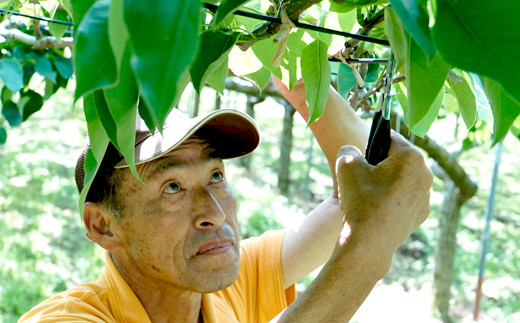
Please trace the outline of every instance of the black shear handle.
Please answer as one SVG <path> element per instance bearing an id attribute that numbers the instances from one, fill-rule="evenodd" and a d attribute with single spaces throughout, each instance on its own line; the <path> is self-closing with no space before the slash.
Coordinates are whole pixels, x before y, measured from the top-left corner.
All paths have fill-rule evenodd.
<path id="1" fill-rule="evenodd" d="M 370 132 L 367 148 L 365 153 L 365 157 L 368 162 L 372 165 L 376 165 L 382 161 L 388 156 L 388 152 L 390 147 L 390 137 L 391 127 L 390 120 L 385 119 L 382 115 L 382 111 L 380 110 L 374 116 Z"/>

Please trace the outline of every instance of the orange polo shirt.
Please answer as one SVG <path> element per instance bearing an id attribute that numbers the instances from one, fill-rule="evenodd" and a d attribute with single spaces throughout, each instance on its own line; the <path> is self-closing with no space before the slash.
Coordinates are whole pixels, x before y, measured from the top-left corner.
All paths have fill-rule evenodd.
<path id="1" fill-rule="evenodd" d="M 295 290 L 294 285 L 284 291 L 281 258 L 281 252 L 284 235 L 284 231 L 269 231 L 260 237 L 248 239 L 241 242 L 240 265 L 239 277 L 235 283 L 224 290 L 210 294 L 203 294 L 201 310 L 204 322 L 218 323 L 239 322 L 247 323 L 260 322 L 268 322 L 287 307 L 295 298 Z M 107 252 L 106 257 L 106 265 L 103 273 L 97 281 L 80 285 L 50 298 L 32 309 L 21 317 L 19 322 L 117 322 L 140 323 L 151 322 L 144 308 L 132 290 L 118 271 Z"/>

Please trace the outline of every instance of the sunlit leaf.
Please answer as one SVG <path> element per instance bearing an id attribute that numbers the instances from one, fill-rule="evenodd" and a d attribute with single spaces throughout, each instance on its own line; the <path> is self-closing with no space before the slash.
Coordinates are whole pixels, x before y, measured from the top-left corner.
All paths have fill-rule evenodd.
<path id="1" fill-rule="evenodd" d="M 520 113 L 520 103 L 514 98 L 498 83 L 488 78 L 483 77 L 482 80 L 486 94 L 490 102 L 493 114 L 494 124 L 493 128 L 494 130 L 494 145 L 504 138 L 511 126 Z"/>
<path id="2" fill-rule="evenodd" d="M 520 11 L 520 2 L 516 0 L 493 1 L 453 0 L 437 0 L 437 7 L 436 22 L 433 28 L 433 39 L 444 60 L 450 64 L 467 71 L 471 71 L 494 80 L 502 85 L 516 100 L 520 102 L 520 82 L 517 81 L 520 74 L 520 66 L 517 59 L 518 45 L 520 41 L 520 19 L 517 18 Z"/>
<path id="3" fill-rule="evenodd" d="M 472 78 L 477 102 L 477 110 L 479 117 L 483 120 L 490 131 L 493 131 L 493 117 L 490 104 L 484 90 L 484 87 L 479 76 L 475 73 L 471 73 Z"/>
<path id="4" fill-rule="evenodd" d="M 216 13 L 216 16 L 215 23 L 218 24 L 227 17 L 227 16 L 233 12 L 244 3 L 248 1 L 246 0 L 222 0 Z"/>
<path id="5" fill-rule="evenodd" d="M 431 34 L 429 27 L 429 17 L 426 9 L 419 1 L 399 0 L 389 0 L 393 8 L 408 32 L 409 32 L 426 55 L 429 60 L 433 59 L 436 52 L 435 46 L 433 44 Z"/>
<path id="6" fill-rule="evenodd" d="M 136 0 L 124 0 L 124 18 L 130 37 L 133 50 L 132 63 L 138 82 L 141 96 L 153 111 L 153 115 L 157 120 L 156 124 L 160 129 L 167 116 L 182 93 L 178 88 L 183 77 L 198 50 L 199 38 L 199 28 L 201 1 L 174 1 L 166 0 L 154 1 L 153 5 L 146 1 Z"/>
<path id="7" fill-rule="evenodd" d="M 450 66 L 444 62 L 438 53 L 429 61 L 426 55 L 412 37 L 408 36 L 408 46 L 409 54 L 405 65 L 406 83 L 408 95 L 408 109 L 405 115 L 405 121 L 411 130 L 427 115 L 432 105 L 444 83 Z"/>
<path id="8" fill-rule="evenodd" d="M 190 71 L 191 78 L 195 89 L 199 95 L 204 84 L 207 78 L 219 68 L 224 63 L 227 65 L 229 53 L 236 42 L 240 33 L 227 33 L 214 29 L 203 32 L 201 36 L 201 42 L 199 52 L 191 66 Z"/>
<path id="9" fill-rule="evenodd" d="M 122 60 L 118 85 L 104 90 L 104 99 L 106 100 L 106 108 L 111 117 L 107 124 L 103 123 L 105 118 L 101 118 L 101 115 L 106 113 L 106 111 L 101 112 L 98 108 L 104 108 L 105 106 L 97 107 L 98 114 L 110 138 L 116 147 L 121 153 L 135 176 L 139 179 L 135 166 L 135 133 L 137 109 L 138 97 L 138 90 L 134 75 L 130 65 L 130 49 L 128 45 Z M 111 125 L 113 120 L 115 124 L 115 138 L 111 138 L 112 132 L 105 127 Z"/>
<path id="10" fill-rule="evenodd" d="M 454 92 L 455 96 L 456 96 L 460 112 L 468 130 L 474 125 L 477 115 L 476 98 L 473 89 L 471 85 L 471 79 L 467 73 L 462 71 L 461 73 L 457 73 L 458 79 L 456 79 L 449 77 L 447 79 L 449 85 Z"/>
<path id="11" fill-rule="evenodd" d="M 66 31 L 68 27 L 67 25 L 55 23 L 49 23 L 49 30 L 54 37 L 55 37 L 59 42 Z M 69 16 L 67 12 L 63 10 L 56 10 L 56 11 L 53 16 L 53 19 L 56 20 L 60 21 L 69 22 Z"/>
<path id="12" fill-rule="evenodd" d="M 212 88 L 218 92 L 223 95 L 224 93 L 225 85 L 225 81 L 227 77 L 229 74 L 228 62 L 227 61 L 222 64 L 210 75 L 208 77 L 206 81 Z"/>
<path id="13" fill-rule="evenodd" d="M 243 51 L 237 47 L 233 47 L 229 54 L 229 68 L 233 73 L 235 75 L 240 76 L 249 74 L 253 73 L 257 71 L 263 67 L 261 62 L 256 56 L 251 47 L 246 50 L 247 51 Z"/>
<path id="14" fill-rule="evenodd" d="M 393 53 L 396 60 L 396 70 L 398 70 L 403 66 L 404 66 L 407 60 L 408 54 L 407 47 L 408 49 L 408 37 L 405 32 L 403 28 L 402 24 L 394 10 L 390 7 L 385 7 L 385 30 L 387 34 L 391 47 Z"/>
<path id="15" fill-rule="evenodd" d="M 76 33 L 75 42 L 76 49 L 75 54 L 76 80 L 76 85 L 75 100 L 94 90 L 109 86 L 113 84 L 117 81 L 117 67 L 114 55 L 111 49 L 108 32 L 108 23 L 109 11 L 111 0 L 99 0 L 89 9 L 82 20 Z"/>
<path id="16" fill-rule="evenodd" d="M 306 46 L 302 53 L 301 63 L 302 75 L 305 86 L 306 99 L 310 114 L 308 124 L 310 124 L 318 119 L 323 113 L 327 101 L 331 78 L 331 70 L 327 55 L 327 46 L 319 39 Z"/>
<path id="17" fill-rule="evenodd" d="M 6 119 L 11 127 L 13 127 L 19 125 L 22 121 L 22 117 L 20 114 L 18 106 L 14 102 L 10 100 L 4 103 L 3 102 L 2 110 L 2 114 Z"/>
<path id="18" fill-rule="evenodd" d="M 267 85 L 268 84 L 271 77 L 271 73 L 268 69 L 264 68 L 261 68 L 261 69 L 251 74 L 245 75 L 245 77 L 251 80 L 258 88 L 261 93 L 263 90 Z"/>
<path id="19" fill-rule="evenodd" d="M 342 13 L 338 13 L 337 16 L 338 23 L 342 30 L 347 32 L 351 32 L 353 28 L 356 23 L 356 12 L 354 11 L 348 11 L 350 12 Z"/>
<path id="20" fill-rule="evenodd" d="M 93 92 L 84 97 L 83 102 L 84 111 L 87 124 L 89 139 L 90 143 L 90 147 L 86 155 L 84 170 L 85 170 L 84 187 L 80 195 L 78 205 L 80 209 L 80 215 L 83 211 L 83 206 L 89 189 L 100 165 L 107 148 L 109 141 L 109 139 L 97 114 L 95 101 Z"/>
<path id="21" fill-rule="evenodd" d="M 281 66 L 282 76 L 281 80 L 287 85 L 290 90 L 293 86 L 301 77 L 300 66 L 302 65 L 297 63 L 303 55 L 303 51 L 307 44 L 303 39 L 305 32 L 303 29 L 296 29 L 296 31 L 290 33 L 287 41 L 287 45 L 282 59 Z"/>
<path id="22" fill-rule="evenodd" d="M 427 133 L 433 123 L 436 119 L 438 115 L 443 102 L 444 94 L 444 90 L 442 87 L 441 89 L 433 102 L 429 108 L 426 114 L 411 130 L 414 134 L 420 137 L 424 137 Z"/>
<path id="23" fill-rule="evenodd" d="M 280 67 L 276 67 L 271 63 L 278 47 L 278 43 L 274 43 L 273 40 L 275 36 L 271 37 L 271 38 L 255 43 L 251 48 L 256 56 L 261 62 L 264 68 L 266 68 L 278 78 L 281 79 L 282 75 Z"/>
<path id="24" fill-rule="evenodd" d="M 129 37 L 128 31 L 124 22 L 123 13 L 123 0 L 112 0 L 110 8 L 108 26 L 108 31 L 110 44 L 112 48 L 117 66 L 118 72 L 120 69 L 121 61 L 127 45 Z"/>
<path id="25" fill-rule="evenodd" d="M 2 58 L 0 61 L 0 78 L 9 89 L 13 92 L 18 92 L 23 86 L 23 69 L 20 63 L 17 59 L 13 58 Z"/>

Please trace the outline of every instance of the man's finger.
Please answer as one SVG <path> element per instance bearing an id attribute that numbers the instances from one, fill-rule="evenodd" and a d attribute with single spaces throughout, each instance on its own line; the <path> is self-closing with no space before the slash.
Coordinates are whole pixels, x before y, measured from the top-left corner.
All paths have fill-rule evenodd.
<path id="1" fill-rule="evenodd" d="M 401 150 L 414 147 L 407 139 L 400 134 L 392 130 L 390 135 L 391 141 L 391 143 L 388 154 L 389 156 Z"/>

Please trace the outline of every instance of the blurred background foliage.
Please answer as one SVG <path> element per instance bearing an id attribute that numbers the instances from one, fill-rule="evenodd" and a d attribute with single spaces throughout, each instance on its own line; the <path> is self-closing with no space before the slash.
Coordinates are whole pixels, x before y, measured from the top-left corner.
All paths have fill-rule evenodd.
<path id="1" fill-rule="evenodd" d="M 73 171 L 77 157 L 85 142 L 86 129 L 82 109 L 73 106 L 71 84 L 68 89 L 60 89 L 41 109 L 20 126 L 11 128 L 8 142 L 0 147 L 0 322 L 15 322 L 20 315 L 47 297 L 79 283 L 96 279 L 103 267 L 102 250 L 86 239 L 77 207 L 78 194 L 73 179 Z M 249 96 L 228 90 L 220 98 L 212 89 L 204 88 L 200 101 L 192 90 L 186 91 L 179 108 L 191 114 L 227 107 L 253 112 L 262 132 L 261 144 L 254 154 L 227 162 L 227 176 L 239 200 L 240 231 L 243 237 L 256 236 L 267 230 L 296 224 L 314 206 L 331 193 L 331 182 L 326 160 L 302 119 L 296 113 L 292 127 L 292 145 L 288 175 L 289 185 L 287 195 L 280 194 L 279 184 L 280 152 L 283 128 L 284 106 L 270 96 L 251 108 Z M 356 316 L 353 322 L 375 322 L 378 314 L 387 322 L 436 322 L 431 312 L 434 253 L 438 234 L 439 212 L 445 182 L 437 177 L 433 186 L 431 216 L 396 254 L 393 269 L 379 284 Z M 519 202 L 515 198 L 520 192 L 519 141 L 508 135 L 504 147 L 485 283 L 482 315 L 484 322 L 512 322 L 520 320 L 520 229 Z M 479 185 L 478 193 L 463 206 L 457 236 L 459 247 L 456 252 L 451 305 L 452 319 L 463 322 L 472 312 L 477 278 L 481 235 L 484 225 L 484 211 L 489 190 L 494 154 L 489 142 L 473 140 L 474 147 L 461 153 L 458 161 Z M 430 132 L 440 145 L 454 148 L 468 133 L 456 134 L 456 125 L 461 119 L 446 111 L 444 118 L 435 123 Z M 312 281 L 313 273 L 298 284 L 299 292 Z"/>

